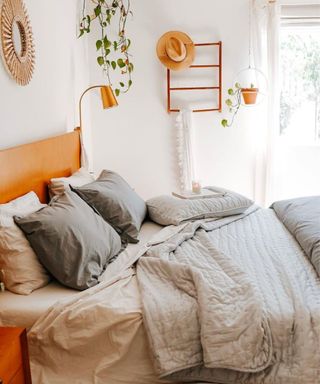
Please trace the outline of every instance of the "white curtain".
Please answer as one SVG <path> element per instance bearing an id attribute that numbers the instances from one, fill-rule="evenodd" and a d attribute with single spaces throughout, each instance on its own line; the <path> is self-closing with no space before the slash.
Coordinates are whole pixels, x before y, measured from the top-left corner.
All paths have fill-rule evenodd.
<path id="1" fill-rule="evenodd" d="M 179 186 L 181 191 L 191 190 L 192 186 L 192 180 L 195 180 L 196 176 L 195 171 L 194 141 L 194 134 L 192 117 L 192 113 L 190 110 L 184 109 L 178 115 L 175 122 L 176 136 L 176 149 L 178 162 L 179 176 Z"/>
<path id="2" fill-rule="evenodd" d="M 255 200 L 260 204 L 267 207 L 274 199 L 274 189 L 277 139 L 279 127 L 279 91 L 278 87 L 279 65 L 279 42 L 280 20 L 280 6 L 277 1 L 271 2 L 268 0 L 252 0 L 252 24 L 251 28 L 253 51 L 254 67 L 260 70 L 267 76 L 268 82 L 268 94 L 262 105 L 258 107 L 260 115 L 259 124 L 255 127 L 259 131 L 257 143 L 257 151 L 255 175 Z"/>

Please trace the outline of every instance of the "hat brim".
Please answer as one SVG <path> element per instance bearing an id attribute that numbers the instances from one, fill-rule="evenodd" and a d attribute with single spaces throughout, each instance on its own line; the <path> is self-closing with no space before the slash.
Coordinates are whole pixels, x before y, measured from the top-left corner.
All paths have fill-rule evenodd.
<path id="1" fill-rule="evenodd" d="M 195 49 L 194 44 L 190 37 L 186 34 L 182 32 L 178 31 L 170 31 L 162 35 L 159 40 L 157 44 L 157 49 L 156 47 L 158 57 L 162 64 L 168 68 L 172 70 L 177 71 L 185 69 L 189 67 L 193 63 L 195 56 Z M 181 40 L 185 44 L 186 50 L 186 55 L 185 59 L 179 62 L 176 62 L 169 58 L 166 52 L 166 42 L 170 37 L 174 37 Z"/>

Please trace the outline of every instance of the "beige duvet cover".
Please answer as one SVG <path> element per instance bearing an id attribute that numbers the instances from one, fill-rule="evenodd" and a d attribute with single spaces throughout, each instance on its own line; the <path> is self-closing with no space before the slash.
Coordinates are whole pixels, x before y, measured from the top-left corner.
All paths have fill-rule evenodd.
<path id="1" fill-rule="evenodd" d="M 109 265 L 103 277 L 103 282 L 97 286 L 62 300 L 41 316 L 29 332 L 28 336 L 33 382 L 37 384 L 64 384 L 68 383 L 77 384 L 150 384 L 167 383 L 167 381 L 157 379 L 152 364 L 148 343 L 143 325 L 141 300 L 136 279 L 135 269 L 131 266 L 140 254 L 147 248 L 144 244 L 163 227 L 156 224 L 148 222 L 143 225 L 140 235 L 140 244 L 131 244 L 118 258 L 115 262 Z"/>
<path id="2" fill-rule="evenodd" d="M 110 284 L 105 283 L 86 292 L 71 303 L 67 307 L 62 303 L 55 307 L 48 315 L 35 325 L 29 334 L 29 340 L 32 372 L 34 383 L 53 384 L 77 383 L 81 384 L 90 383 L 120 384 L 125 383 L 148 384 L 167 383 L 157 379 L 151 362 L 150 353 L 143 325 L 140 298 L 134 268 L 129 268 L 120 279 Z"/>

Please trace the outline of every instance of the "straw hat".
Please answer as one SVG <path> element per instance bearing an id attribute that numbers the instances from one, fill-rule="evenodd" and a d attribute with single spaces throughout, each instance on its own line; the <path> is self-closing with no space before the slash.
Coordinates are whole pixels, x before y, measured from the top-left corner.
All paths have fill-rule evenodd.
<path id="1" fill-rule="evenodd" d="M 190 37 L 186 34 L 182 32 L 176 31 L 170 31 L 162 35 L 157 44 L 157 54 L 161 62 L 169 69 L 177 71 L 182 70 L 190 66 L 194 59 L 195 55 L 195 51 L 194 44 Z"/>

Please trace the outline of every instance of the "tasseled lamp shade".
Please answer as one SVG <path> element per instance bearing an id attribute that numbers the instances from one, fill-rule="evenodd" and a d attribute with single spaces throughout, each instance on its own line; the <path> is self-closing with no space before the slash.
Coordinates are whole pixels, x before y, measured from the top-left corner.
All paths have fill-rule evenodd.
<path id="1" fill-rule="evenodd" d="M 118 103 L 111 87 L 109 86 L 104 86 L 100 87 L 102 103 L 104 109 L 112 108 L 113 107 L 118 106 Z"/>

